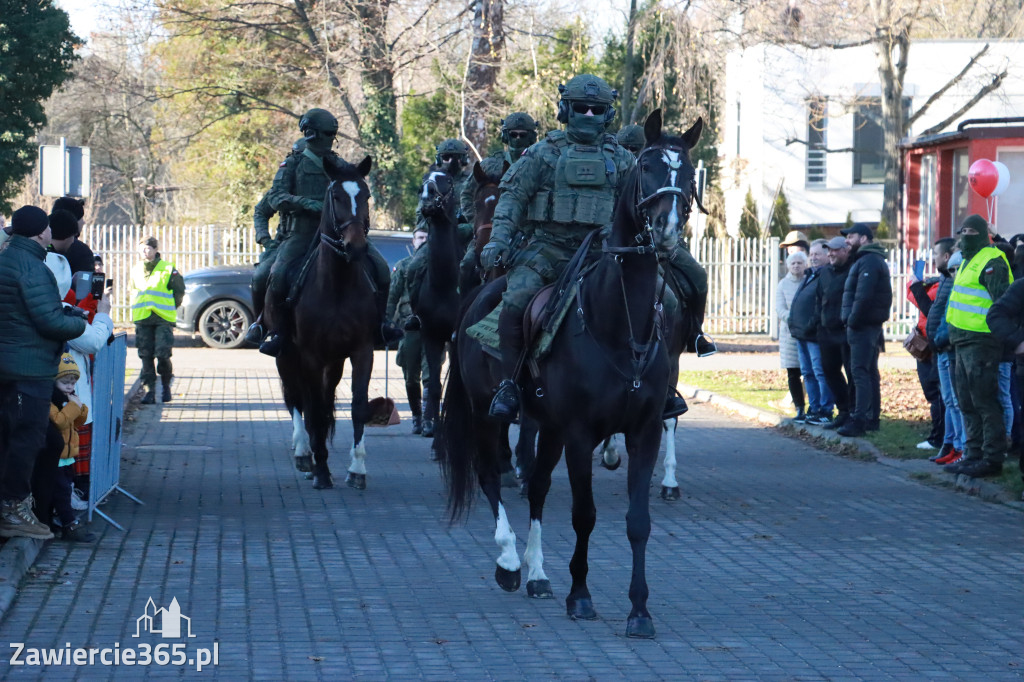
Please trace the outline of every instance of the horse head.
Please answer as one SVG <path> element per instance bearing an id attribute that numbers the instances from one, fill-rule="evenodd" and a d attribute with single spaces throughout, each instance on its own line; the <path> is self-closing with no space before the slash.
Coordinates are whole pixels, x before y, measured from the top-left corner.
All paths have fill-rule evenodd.
<path id="1" fill-rule="evenodd" d="M 370 191 L 365 180 L 372 165 L 372 158 L 368 155 L 356 166 L 339 159 L 325 158 L 324 169 L 331 181 L 328 186 L 319 230 L 321 242 L 346 259 L 350 259 L 353 254 L 367 249 L 367 235 L 369 228 L 369 203 Z"/>
<path id="2" fill-rule="evenodd" d="M 506 161 L 503 165 L 499 175 L 490 175 L 484 171 L 480 163 L 475 163 L 473 169 L 473 176 L 477 183 L 477 187 L 474 197 L 475 214 L 474 219 L 474 232 L 477 255 L 490 238 L 494 212 L 500 195 L 500 180 L 511 165 Z"/>
<path id="3" fill-rule="evenodd" d="M 649 232 L 654 243 L 661 250 L 671 249 L 678 243 L 681 232 L 691 213 L 693 201 L 697 199 L 698 208 L 706 213 L 697 198 L 696 172 L 688 153 L 697 144 L 704 123 L 700 117 L 682 136 L 667 135 L 662 128 L 662 116 L 659 108 L 649 115 L 644 126 L 646 144 L 637 157 L 632 207 L 636 221 Z"/>
<path id="4" fill-rule="evenodd" d="M 432 165 L 430 170 L 424 176 L 421 187 L 421 212 L 426 217 L 440 217 L 446 215 L 454 222 L 455 212 L 459 198 L 455 194 L 456 183 L 454 178 L 440 167 Z"/>

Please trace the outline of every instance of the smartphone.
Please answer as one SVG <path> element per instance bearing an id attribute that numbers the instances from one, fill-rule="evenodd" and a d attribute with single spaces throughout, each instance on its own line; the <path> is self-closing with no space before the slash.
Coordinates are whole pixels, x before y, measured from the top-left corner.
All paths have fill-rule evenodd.
<path id="1" fill-rule="evenodd" d="M 925 260 L 916 260 L 914 263 L 913 270 L 915 277 L 920 281 L 924 279 Z"/>
<path id="2" fill-rule="evenodd" d="M 104 273 L 93 273 L 91 279 L 91 292 L 93 299 L 98 301 L 102 299 L 106 279 Z"/>

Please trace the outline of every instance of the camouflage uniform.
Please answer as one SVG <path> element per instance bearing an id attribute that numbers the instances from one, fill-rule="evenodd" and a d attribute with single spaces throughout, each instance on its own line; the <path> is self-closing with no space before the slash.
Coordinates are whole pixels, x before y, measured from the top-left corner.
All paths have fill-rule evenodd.
<path id="1" fill-rule="evenodd" d="M 407 330 L 399 344 L 396 362 L 402 369 L 407 394 L 413 416 L 413 433 L 421 433 L 421 407 L 422 383 L 429 381 L 429 368 L 423 353 L 421 334 L 420 330 Z M 386 319 L 400 327 L 405 327 L 413 317 L 408 288 L 407 269 L 412 260 L 412 255 L 399 261 L 391 274 L 391 282 L 386 313 Z"/>
<path id="2" fill-rule="evenodd" d="M 635 164 L 635 158 L 610 135 L 604 133 L 604 128 L 614 115 L 614 91 L 602 80 L 590 75 L 580 75 L 561 88 L 558 119 L 567 124 L 566 131 L 556 130 L 528 149 L 522 159 L 504 177 L 501 184 L 502 193 L 495 211 L 492 236 L 482 255 L 485 262 L 508 259 L 516 230 L 522 230 L 531 239 L 518 254 L 508 275 L 499 324 L 502 349 L 502 363 L 506 378 L 502 383 L 492 405 L 491 415 L 501 419 L 514 419 L 518 409 L 518 391 L 513 381 L 523 342 L 523 315 L 526 305 L 540 288 L 555 281 L 589 232 L 611 222 L 615 202 L 627 173 Z M 582 106 L 585 113 L 575 111 L 575 106 Z"/>
<path id="3" fill-rule="evenodd" d="M 155 402 L 154 395 L 156 380 L 159 374 L 163 387 L 163 402 L 171 400 L 170 388 L 173 376 L 172 357 L 174 322 L 164 319 L 154 312 L 134 322 L 138 355 L 141 360 L 140 382 L 147 389 L 146 400 L 147 404 Z M 181 306 L 185 290 L 184 279 L 177 270 L 173 269 L 167 285 L 169 291 L 173 297 L 175 309 Z M 149 276 L 162 260 L 158 251 L 154 259 L 137 264 L 136 268 L 142 267 L 145 276 Z M 134 298 L 136 292 L 137 278 L 133 276 L 131 283 Z"/>
<path id="4" fill-rule="evenodd" d="M 616 135 L 616 141 L 628 150 L 636 157 L 646 144 L 646 139 L 643 127 L 635 124 L 631 124 L 623 127 Z"/>

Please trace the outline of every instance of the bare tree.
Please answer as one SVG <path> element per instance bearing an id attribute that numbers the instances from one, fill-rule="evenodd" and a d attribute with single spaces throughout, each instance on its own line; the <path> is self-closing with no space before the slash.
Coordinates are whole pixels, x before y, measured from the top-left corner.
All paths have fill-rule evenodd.
<path id="1" fill-rule="evenodd" d="M 492 104 L 503 55 L 505 42 L 504 27 L 504 0 L 474 0 L 473 39 L 467 62 L 466 76 L 463 91 L 463 134 L 479 159 L 487 153 L 488 132 L 486 119 Z"/>

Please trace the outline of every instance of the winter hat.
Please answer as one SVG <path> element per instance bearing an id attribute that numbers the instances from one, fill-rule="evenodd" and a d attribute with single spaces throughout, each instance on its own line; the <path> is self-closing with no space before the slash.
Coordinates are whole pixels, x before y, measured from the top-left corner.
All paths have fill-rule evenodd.
<path id="1" fill-rule="evenodd" d="M 55 379 L 58 380 L 68 377 L 73 377 L 77 382 L 81 375 L 79 367 L 73 356 L 69 353 L 65 351 L 62 355 Z"/>
<path id="2" fill-rule="evenodd" d="M 158 243 L 156 237 L 150 236 L 141 240 L 139 244 L 144 245 L 157 249 L 158 247 Z"/>
<path id="3" fill-rule="evenodd" d="M 77 218 L 69 211 L 61 209 L 56 209 L 49 215 L 49 224 L 51 228 L 52 236 L 53 240 L 62 240 L 79 235 L 79 227 Z"/>
<path id="4" fill-rule="evenodd" d="M 12 214 L 11 221 L 12 234 L 28 237 L 34 237 L 40 235 L 48 226 L 48 217 L 42 209 L 34 206 L 23 206 L 17 210 Z"/>
<path id="5" fill-rule="evenodd" d="M 984 235 L 988 233 L 988 223 L 983 217 L 977 214 L 973 214 L 964 219 L 958 232 L 964 228 L 972 228 L 980 235 Z"/>
<path id="6" fill-rule="evenodd" d="M 84 207 L 85 201 L 73 197 L 65 196 L 58 198 L 54 203 L 50 213 L 56 212 L 58 210 L 64 210 L 69 212 L 75 217 L 76 221 L 84 218 Z"/>
<path id="7" fill-rule="evenodd" d="M 46 253 L 45 263 L 54 276 L 57 284 L 59 294 L 61 299 L 67 296 L 72 284 L 72 274 L 69 263 L 63 255 L 53 252 Z"/>

